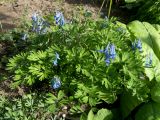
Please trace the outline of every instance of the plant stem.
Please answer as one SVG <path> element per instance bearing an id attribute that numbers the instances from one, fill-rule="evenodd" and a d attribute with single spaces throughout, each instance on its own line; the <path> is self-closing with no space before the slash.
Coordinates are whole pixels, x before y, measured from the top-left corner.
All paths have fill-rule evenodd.
<path id="1" fill-rule="evenodd" d="M 108 17 L 109 19 L 110 15 L 112 4 L 112 0 L 110 0 L 110 4 L 108 13 Z"/>
<path id="2" fill-rule="evenodd" d="M 106 0 L 103 0 L 102 4 L 98 13 L 100 16 L 100 13 L 104 5 L 105 1 Z"/>

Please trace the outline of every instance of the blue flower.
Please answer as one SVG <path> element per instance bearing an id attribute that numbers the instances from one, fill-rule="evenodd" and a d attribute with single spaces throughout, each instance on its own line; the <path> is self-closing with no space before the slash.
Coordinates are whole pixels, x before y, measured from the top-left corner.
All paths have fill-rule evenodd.
<path id="1" fill-rule="evenodd" d="M 146 57 L 145 66 L 147 67 L 151 67 L 152 65 L 152 54 L 150 53 L 151 54 L 147 54 Z"/>
<path id="2" fill-rule="evenodd" d="M 31 18 L 33 18 L 31 19 L 35 22 L 37 22 L 38 18 L 38 14 L 36 13 L 34 13 Z"/>
<path id="3" fill-rule="evenodd" d="M 56 51 L 56 59 L 60 59 L 59 55 Z"/>
<path id="4" fill-rule="evenodd" d="M 110 63 L 110 59 L 108 58 L 107 57 L 105 61 L 107 66 L 109 66 Z"/>
<path id="5" fill-rule="evenodd" d="M 116 55 L 115 46 L 116 45 L 112 44 L 110 46 L 110 57 L 111 59 L 115 59 Z"/>
<path id="6" fill-rule="evenodd" d="M 108 44 L 104 51 L 106 59 L 110 58 L 110 54 L 109 47 L 110 49 L 110 44 Z"/>
<path id="7" fill-rule="evenodd" d="M 105 49 L 106 50 L 97 50 L 100 52 L 105 54 L 105 61 L 107 66 L 110 64 L 111 60 L 111 59 L 115 59 L 116 57 L 116 53 L 115 46 L 116 45 L 112 44 L 109 43 Z"/>
<path id="8" fill-rule="evenodd" d="M 53 62 L 53 65 L 56 66 L 58 65 L 58 62 L 56 58 Z"/>
<path id="9" fill-rule="evenodd" d="M 58 60 L 60 60 L 60 59 L 59 55 L 56 51 L 55 58 L 53 61 L 53 65 L 56 66 L 58 65 Z"/>
<path id="10" fill-rule="evenodd" d="M 98 52 L 103 53 L 104 53 L 104 50 L 98 50 Z"/>
<path id="11" fill-rule="evenodd" d="M 141 39 L 139 39 L 136 44 L 136 48 L 138 48 L 141 53 L 142 51 L 142 44 L 140 40 Z"/>
<path id="12" fill-rule="evenodd" d="M 25 33 L 23 33 L 21 38 L 22 40 L 26 40 L 27 38 L 27 34 Z"/>
<path id="13" fill-rule="evenodd" d="M 132 44 L 132 50 L 135 50 L 136 48 L 136 44 L 135 40 Z"/>
<path id="14" fill-rule="evenodd" d="M 56 76 L 51 80 L 51 85 L 53 89 L 57 89 L 61 87 L 61 83 L 60 79 Z"/>
<path id="15" fill-rule="evenodd" d="M 56 13 L 54 17 L 56 24 L 60 26 L 63 26 L 65 23 L 64 17 L 62 13 L 58 11 L 56 11 Z"/>
<path id="16" fill-rule="evenodd" d="M 140 39 L 137 40 L 139 41 L 135 40 L 132 44 L 132 50 L 134 50 L 138 49 L 140 53 L 141 52 L 143 51 L 142 48 L 142 43 Z"/>
<path id="17" fill-rule="evenodd" d="M 49 27 L 49 25 L 40 15 L 39 17 L 37 13 L 34 13 L 32 16 L 32 22 L 33 20 L 32 25 L 32 31 L 33 31 L 39 34 L 45 34 L 47 31 L 47 27 Z"/>

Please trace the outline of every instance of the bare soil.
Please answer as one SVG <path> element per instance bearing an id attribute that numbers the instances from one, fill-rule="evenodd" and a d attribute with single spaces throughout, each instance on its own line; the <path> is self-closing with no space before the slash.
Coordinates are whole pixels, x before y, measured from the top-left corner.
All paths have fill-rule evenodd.
<path id="1" fill-rule="evenodd" d="M 15 28 L 20 22 L 21 19 L 25 17 L 25 19 L 30 19 L 30 18 L 35 11 L 40 13 L 44 15 L 46 14 L 53 13 L 57 10 L 59 10 L 63 11 L 66 18 L 67 18 L 75 14 L 75 11 L 79 12 L 82 10 L 88 10 L 92 12 L 93 13 L 93 17 L 96 17 L 99 9 L 96 5 L 92 4 L 93 5 L 86 3 L 88 2 L 82 2 L 79 0 L 10 0 L 10 2 L 8 2 L 4 0 L 0 0 L 0 22 L 2 25 L 3 30 L 5 31 L 9 29 Z M 0 29 L 2 30 L 1 27 Z M 81 0 L 83 1 L 85 0 Z"/>

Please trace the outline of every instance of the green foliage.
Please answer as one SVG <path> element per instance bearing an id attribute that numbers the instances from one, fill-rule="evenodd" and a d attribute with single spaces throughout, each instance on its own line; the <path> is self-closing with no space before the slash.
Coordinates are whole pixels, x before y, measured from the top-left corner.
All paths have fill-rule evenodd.
<path id="1" fill-rule="evenodd" d="M 140 74 L 143 73 L 143 68 L 140 55 L 137 51 L 134 55 L 131 49 L 131 44 L 130 37 L 124 28 L 120 28 L 119 25 L 114 25 L 112 22 L 103 20 L 99 21 L 93 21 L 89 19 L 82 24 L 76 23 L 71 25 L 67 25 L 51 34 L 45 34 L 49 37 L 44 37 L 44 40 L 50 37 L 48 44 L 41 41 L 37 41 L 36 44 L 39 45 L 41 44 L 41 50 L 39 50 L 34 46 L 34 42 L 30 47 L 30 51 L 19 54 L 15 56 L 9 60 L 8 69 L 13 73 L 14 77 L 14 85 L 16 86 L 22 84 L 28 85 L 32 85 L 37 83 L 41 81 L 48 81 L 48 84 L 50 84 L 50 80 L 56 75 L 60 77 L 62 84 L 62 89 L 67 89 L 67 93 L 73 93 L 70 95 L 75 95 L 75 98 L 82 104 L 84 103 L 93 106 L 99 104 L 103 101 L 110 104 L 115 102 L 117 98 L 117 95 L 122 93 L 123 89 L 127 89 L 131 90 L 133 95 L 135 95 L 140 99 L 145 99 L 148 91 L 142 92 L 144 88 L 148 89 L 146 83 L 139 78 Z M 97 51 L 104 48 L 110 43 L 114 43 L 116 47 L 117 55 L 116 59 L 111 61 L 111 64 L 108 66 L 105 65 L 105 55 Z M 60 59 L 58 62 L 58 66 L 54 66 L 52 63 L 55 58 L 56 51 L 60 55 Z M 139 88 L 136 86 L 140 86 Z"/>
<path id="2" fill-rule="evenodd" d="M 39 119 L 44 120 L 49 119 L 53 119 L 53 114 L 46 109 L 47 105 L 44 101 L 45 101 L 45 96 L 39 96 L 33 93 L 31 94 L 24 95 L 22 98 L 15 98 L 11 100 L 2 96 L 0 99 L 0 119 L 11 120 L 21 120 L 23 119 L 28 120 Z"/>
<path id="3" fill-rule="evenodd" d="M 128 9 L 133 10 L 133 11 L 136 10 L 143 5 L 146 1 L 147 0 L 124 0 L 125 4 L 126 3 L 124 7 Z"/>
<path id="4" fill-rule="evenodd" d="M 158 103 L 160 103 L 160 83 L 158 83 L 152 88 L 151 93 L 152 100 Z"/>
<path id="5" fill-rule="evenodd" d="M 93 112 L 91 109 L 88 115 L 87 120 L 111 120 L 113 115 L 112 116 L 112 112 L 106 109 L 100 109 L 95 116 Z"/>
<path id="6" fill-rule="evenodd" d="M 145 104 L 141 107 L 140 108 L 136 114 L 135 119 L 136 120 L 159 120 L 160 118 L 160 111 L 159 107 L 160 109 L 160 104 L 158 103 L 152 102 L 150 102 Z"/>
<path id="7" fill-rule="evenodd" d="M 114 19 L 106 20 L 101 19 L 96 21 L 89 18 L 85 18 L 80 22 L 76 20 L 71 24 L 67 24 L 61 27 L 56 26 L 51 23 L 50 29 L 47 33 L 42 35 L 30 32 L 28 32 L 28 37 L 20 46 L 25 48 L 8 60 L 10 61 L 7 65 L 7 69 L 12 77 L 13 81 L 12 85 L 15 87 L 22 85 L 37 89 L 46 88 L 45 93 L 51 85 L 52 88 L 47 95 L 46 99 L 43 99 L 45 102 L 40 112 L 37 106 L 39 106 L 39 102 L 43 97 L 35 101 L 34 95 L 29 95 L 21 100 L 16 99 L 15 109 L 11 108 L 9 103 L 2 99 L 2 103 L 8 104 L 6 105 L 2 104 L 2 106 L 10 106 L 2 110 L 2 112 L 8 115 L 12 120 L 15 115 L 17 117 L 22 116 L 22 118 L 33 119 L 37 117 L 36 109 L 40 113 L 38 117 L 41 117 L 41 111 L 52 117 L 51 112 L 55 115 L 58 115 L 63 108 L 67 106 L 67 112 L 70 116 L 74 115 L 81 116 L 81 120 L 110 120 L 116 117 L 115 110 L 122 119 L 127 119 L 132 118 L 131 114 L 137 110 L 137 108 L 145 102 L 150 100 L 150 95 L 154 101 L 159 99 L 157 95 L 158 91 L 154 86 L 152 82 L 156 82 L 160 81 L 160 71 L 159 73 L 160 64 L 159 60 L 160 58 L 159 54 L 160 50 L 159 41 L 160 35 L 158 31 L 158 26 L 152 26 L 150 23 L 135 21 L 126 26 L 127 25 L 115 21 Z M 109 58 L 109 64 L 106 64 L 105 60 L 107 55 L 101 52 L 101 51 L 105 50 L 108 45 L 113 45 L 114 43 L 116 54 L 114 59 Z M 136 39 L 140 39 L 142 43 L 142 47 L 143 51 L 141 53 L 138 49 L 132 50 L 132 44 Z M 153 53 L 153 65 L 147 69 L 145 65 L 146 57 L 148 53 Z M 59 78 L 61 86 L 57 88 L 54 88 L 51 82 L 55 76 Z M 18 101 L 22 101 L 23 104 L 19 104 L 24 108 L 21 113 L 16 111 L 20 110 L 16 107 Z M 106 106 L 107 109 L 100 109 L 100 106 Z M 88 119 L 86 114 L 89 110 Z M 136 116 L 138 120 L 139 111 Z M 93 111 L 98 113 L 94 115 Z M 149 92 L 151 88 L 153 92 Z M 26 115 L 22 115 L 26 111 Z M 45 107 L 46 111 L 42 109 Z M 43 117 L 46 119 L 47 115 Z M 57 54 L 59 55 L 57 60 Z"/>
<path id="8" fill-rule="evenodd" d="M 125 92 L 122 96 L 121 94 L 120 102 L 120 106 L 122 107 L 120 107 L 123 119 L 129 116 L 129 113 L 130 115 L 132 111 L 143 102 L 141 101 L 139 101 L 136 97 L 131 95 L 130 92 Z"/>
<path id="9" fill-rule="evenodd" d="M 50 92 L 47 96 L 47 98 L 45 102 L 48 104 L 48 110 L 49 110 L 54 113 L 59 111 L 59 109 L 62 109 L 60 108 L 68 104 L 68 102 L 69 102 L 65 96 L 65 94 L 61 91 L 59 91 L 57 96 L 56 96 L 51 93 Z"/>
<path id="10" fill-rule="evenodd" d="M 145 68 L 145 72 L 146 74 L 149 78 L 151 81 L 155 76 L 157 80 L 157 82 L 160 74 L 159 67 L 160 69 L 160 44 L 159 46 L 160 39 L 160 35 L 156 29 L 150 24 L 146 22 L 132 21 L 134 22 L 132 22 L 127 25 L 128 29 L 132 35 L 138 38 L 142 41 L 143 51 L 142 55 L 145 56 L 148 54 L 152 54 L 153 62 L 153 67 L 151 68 Z M 146 60 L 145 58 L 144 61 Z"/>

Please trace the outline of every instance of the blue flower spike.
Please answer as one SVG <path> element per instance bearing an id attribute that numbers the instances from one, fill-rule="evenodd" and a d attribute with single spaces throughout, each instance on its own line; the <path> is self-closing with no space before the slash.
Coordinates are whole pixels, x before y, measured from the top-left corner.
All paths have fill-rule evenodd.
<path id="1" fill-rule="evenodd" d="M 53 65 L 56 66 L 58 65 L 58 60 L 60 60 L 59 54 L 56 52 L 55 55 L 55 59 L 53 61 Z"/>
<path id="2" fill-rule="evenodd" d="M 33 18 L 31 19 L 35 22 L 37 22 L 38 18 L 38 14 L 36 13 L 34 13 L 31 18 Z"/>
<path id="3" fill-rule="evenodd" d="M 110 46 L 110 57 L 111 59 L 115 59 L 116 55 L 115 46 L 116 45 L 112 44 Z"/>
<path id="4" fill-rule="evenodd" d="M 137 48 L 139 51 L 140 52 L 144 51 L 142 49 L 142 43 L 140 39 L 136 40 L 132 43 L 132 49 L 134 52 Z"/>
<path id="5" fill-rule="evenodd" d="M 135 50 L 136 48 L 136 42 L 134 42 L 136 41 L 132 42 L 132 50 Z"/>
<path id="6" fill-rule="evenodd" d="M 32 31 L 33 31 L 39 34 L 45 34 L 47 31 L 47 27 L 49 27 L 48 23 L 40 16 L 36 13 L 35 12 L 32 16 Z"/>
<path id="7" fill-rule="evenodd" d="M 103 53 L 104 53 L 104 50 L 98 50 L 98 52 Z"/>
<path id="8" fill-rule="evenodd" d="M 110 62 L 111 64 L 111 58 L 113 61 L 116 57 L 116 53 L 115 46 L 116 45 L 112 44 L 109 43 L 105 49 L 106 50 L 98 50 L 100 53 L 104 53 L 105 55 L 105 61 L 107 66 L 109 66 Z"/>
<path id="9" fill-rule="evenodd" d="M 140 50 L 138 51 L 142 52 L 142 44 L 140 38 L 137 42 L 136 47 Z"/>
<path id="10" fill-rule="evenodd" d="M 150 53 L 146 55 L 146 59 L 145 64 L 146 67 L 152 67 L 152 54 Z"/>
<path id="11" fill-rule="evenodd" d="M 106 62 L 106 66 L 109 66 L 110 63 L 110 59 L 108 58 L 104 61 Z"/>
<path id="12" fill-rule="evenodd" d="M 53 89 L 57 89 L 61 87 L 61 81 L 59 77 L 55 76 L 54 77 L 51 81 L 51 86 Z"/>
<path id="13" fill-rule="evenodd" d="M 56 59 L 59 59 L 60 60 L 59 54 L 56 52 Z"/>
<path id="14" fill-rule="evenodd" d="M 62 26 L 65 24 L 64 16 L 63 16 L 62 12 L 56 11 L 56 13 L 54 17 L 55 21 L 57 25 Z"/>

